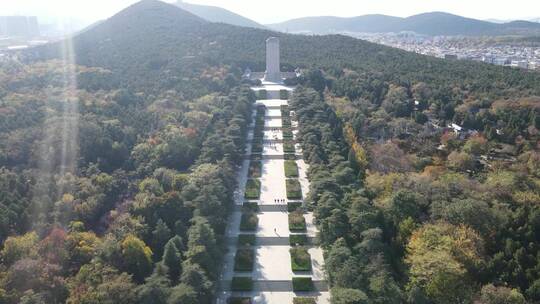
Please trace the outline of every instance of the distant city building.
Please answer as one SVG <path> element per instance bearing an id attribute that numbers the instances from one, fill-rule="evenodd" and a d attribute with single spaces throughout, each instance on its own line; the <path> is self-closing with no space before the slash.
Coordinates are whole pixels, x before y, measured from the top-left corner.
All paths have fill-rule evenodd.
<path id="1" fill-rule="evenodd" d="M 40 35 L 38 22 L 37 17 L 33 16 L 0 16 L 0 36 L 9 37 L 23 37 L 27 38 L 36 37 Z"/>
<path id="2" fill-rule="evenodd" d="M 493 64 L 495 63 L 495 57 L 491 56 L 483 56 L 482 59 L 482 61 L 486 63 Z"/>
<path id="3" fill-rule="evenodd" d="M 493 62 L 493 64 L 498 65 L 506 65 L 510 63 L 510 61 L 508 59 L 504 58 L 495 58 Z"/>
<path id="4" fill-rule="evenodd" d="M 515 60 L 511 62 L 511 66 L 513 67 L 527 69 L 528 67 L 528 62 L 524 60 Z"/>

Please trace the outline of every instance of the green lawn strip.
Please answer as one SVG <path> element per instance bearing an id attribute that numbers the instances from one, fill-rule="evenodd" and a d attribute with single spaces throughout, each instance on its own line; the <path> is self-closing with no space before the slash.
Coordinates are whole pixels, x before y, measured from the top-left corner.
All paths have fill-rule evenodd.
<path id="1" fill-rule="evenodd" d="M 258 219 L 257 215 L 253 212 L 244 212 L 241 217 L 240 230 L 243 231 L 254 231 L 257 229 L 258 223 Z"/>
<path id="2" fill-rule="evenodd" d="M 297 297 L 293 298 L 293 304 L 316 304 L 316 299 L 312 297 Z"/>
<path id="3" fill-rule="evenodd" d="M 245 194 L 245 198 L 248 199 L 259 199 L 260 195 L 260 191 L 261 183 L 258 179 L 248 179 L 246 183 Z"/>
<path id="4" fill-rule="evenodd" d="M 240 234 L 238 237 L 238 246 L 254 246 L 256 241 L 256 236 L 253 234 Z"/>
<path id="5" fill-rule="evenodd" d="M 299 176 L 298 167 L 295 161 L 293 160 L 285 160 L 284 164 L 285 176 L 288 178 L 294 178 Z"/>
<path id="6" fill-rule="evenodd" d="M 231 290 L 234 291 L 251 291 L 253 288 L 253 281 L 251 277 L 233 277 L 231 283 Z"/>
<path id="7" fill-rule="evenodd" d="M 252 304 L 252 302 L 251 298 L 247 297 L 231 297 L 227 300 L 227 304 Z M 312 302 L 306 302 L 306 304 L 310 304 Z M 295 301 L 294 303 L 296 303 Z M 300 303 L 302 303 L 301 301 Z M 315 304 L 314 302 L 313 304 Z"/>
<path id="8" fill-rule="evenodd" d="M 302 199 L 302 193 L 300 183 L 297 179 L 287 179 L 286 182 L 286 188 L 287 198 L 290 199 Z"/>
<path id="9" fill-rule="evenodd" d="M 302 206 L 302 202 L 288 202 L 287 208 L 288 210 L 288 212 L 293 212 L 299 210 Z"/>
<path id="10" fill-rule="evenodd" d="M 291 263 L 291 267 L 293 272 L 306 271 L 310 271 L 311 269 L 311 259 L 310 255 L 307 250 L 307 249 L 301 246 L 298 246 L 290 248 Z"/>
<path id="11" fill-rule="evenodd" d="M 293 291 L 297 292 L 301 292 L 305 291 L 305 292 L 309 291 L 313 291 L 314 288 L 312 280 L 310 277 L 293 277 L 292 280 L 293 287 Z"/>
<path id="12" fill-rule="evenodd" d="M 251 271 L 253 270 L 254 256 L 254 251 L 253 249 L 245 248 L 241 248 L 237 250 L 235 257 L 235 261 L 234 270 L 237 271 L 245 271 L 243 272 Z"/>
<path id="13" fill-rule="evenodd" d="M 289 237 L 289 242 L 291 246 L 303 246 L 308 244 L 307 234 L 290 234 Z"/>
<path id="14" fill-rule="evenodd" d="M 294 232 L 299 231 L 305 231 L 306 229 L 306 224 L 305 219 L 302 212 L 298 211 L 294 211 L 296 212 L 289 213 L 288 217 L 289 225 L 289 230 Z"/>
<path id="15" fill-rule="evenodd" d="M 262 162 L 258 161 L 251 161 L 250 164 L 248 173 L 248 177 L 251 178 L 259 178 L 261 177 L 262 169 Z"/>

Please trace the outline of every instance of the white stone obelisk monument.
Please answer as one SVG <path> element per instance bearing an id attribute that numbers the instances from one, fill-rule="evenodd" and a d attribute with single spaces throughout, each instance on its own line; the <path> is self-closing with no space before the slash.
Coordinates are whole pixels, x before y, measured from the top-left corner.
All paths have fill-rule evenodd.
<path id="1" fill-rule="evenodd" d="M 276 37 L 269 37 L 266 41 L 266 70 L 264 80 L 270 82 L 278 82 L 278 83 L 282 81 L 280 69 L 280 54 L 279 39 Z"/>

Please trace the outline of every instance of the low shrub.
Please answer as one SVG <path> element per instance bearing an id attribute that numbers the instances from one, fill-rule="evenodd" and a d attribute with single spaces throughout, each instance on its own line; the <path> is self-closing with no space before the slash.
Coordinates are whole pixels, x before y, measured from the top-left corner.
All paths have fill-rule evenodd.
<path id="1" fill-rule="evenodd" d="M 292 153 L 285 153 L 284 155 L 284 159 L 287 160 L 296 160 L 296 155 Z"/>
<path id="2" fill-rule="evenodd" d="M 234 270 L 237 271 L 252 271 L 253 269 L 254 257 L 254 249 L 242 248 L 237 250 L 235 257 L 235 261 Z"/>
<path id="3" fill-rule="evenodd" d="M 227 302 L 227 304 L 252 304 L 252 302 L 251 298 L 245 297 L 230 297 Z M 305 304 L 309 304 L 311 303 L 307 303 Z"/>
<path id="4" fill-rule="evenodd" d="M 289 98 L 289 94 L 287 90 L 280 90 L 280 99 L 287 100 Z"/>
<path id="5" fill-rule="evenodd" d="M 259 90 L 258 93 L 258 98 L 261 99 L 267 99 L 267 91 L 265 90 Z"/>
<path id="6" fill-rule="evenodd" d="M 255 245 L 256 240 L 256 236 L 253 234 L 240 234 L 238 237 L 238 246 L 251 246 Z"/>
<path id="7" fill-rule="evenodd" d="M 295 153 L 295 146 L 293 141 L 285 139 L 283 142 L 283 149 L 284 153 Z"/>
<path id="8" fill-rule="evenodd" d="M 282 127 L 289 128 L 291 128 L 292 125 L 290 117 L 282 117 Z"/>
<path id="9" fill-rule="evenodd" d="M 306 229 L 306 224 L 305 219 L 301 211 L 294 211 L 296 212 L 289 213 L 288 219 L 289 223 L 289 230 L 294 232 L 295 231 L 305 231 Z"/>
<path id="10" fill-rule="evenodd" d="M 291 246 L 303 246 L 308 244 L 307 234 L 290 234 L 289 237 L 289 242 Z"/>
<path id="11" fill-rule="evenodd" d="M 290 128 L 283 128 L 282 131 L 282 135 L 284 139 L 292 139 L 293 137 L 293 133 Z"/>
<path id="12" fill-rule="evenodd" d="M 293 298 L 293 304 L 316 304 L 316 299 L 312 297 L 297 297 Z"/>
<path id="13" fill-rule="evenodd" d="M 253 142 L 252 144 L 251 153 L 259 154 L 262 153 L 263 149 L 263 143 L 261 142 Z"/>
<path id="14" fill-rule="evenodd" d="M 242 211 L 247 212 L 258 212 L 259 210 L 259 206 L 257 202 L 244 202 L 242 206 Z"/>
<path id="15" fill-rule="evenodd" d="M 281 105 L 280 107 L 281 115 L 287 117 L 291 116 L 290 115 L 290 110 L 288 105 Z"/>
<path id="16" fill-rule="evenodd" d="M 259 180 L 255 179 L 248 179 L 246 183 L 245 194 L 245 198 L 248 199 L 259 199 L 260 195 L 260 190 L 261 184 Z"/>
<path id="17" fill-rule="evenodd" d="M 291 263 L 291 267 L 293 272 L 304 271 L 310 271 L 311 269 L 311 258 L 306 248 L 299 246 L 291 248 L 290 249 Z"/>
<path id="18" fill-rule="evenodd" d="M 295 161 L 293 160 L 285 160 L 284 164 L 285 176 L 288 178 L 295 178 L 299 176 L 298 167 Z"/>
<path id="19" fill-rule="evenodd" d="M 296 179 L 287 179 L 286 182 L 286 186 L 287 198 L 290 199 L 302 199 L 302 195 L 301 186 L 298 180 Z"/>
<path id="20" fill-rule="evenodd" d="M 241 217 L 240 230 L 243 231 L 254 231 L 257 229 L 258 223 L 258 218 L 256 214 L 252 212 L 244 212 Z"/>
<path id="21" fill-rule="evenodd" d="M 253 281 L 251 277 L 233 277 L 231 283 L 231 290 L 234 291 L 251 291 L 253 288 Z"/>
<path id="22" fill-rule="evenodd" d="M 314 288 L 312 280 L 310 277 L 293 277 L 292 279 L 293 291 L 298 292 L 302 292 L 313 291 Z"/>
<path id="23" fill-rule="evenodd" d="M 258 161 L 251 161 L 250 164 L 248 172 L 248 177 L 251 178 L 259 178 L 261 177 L 262 169 L 262 162 Z"/>
<path id="24" fill-rule="evenodd" d="M 254 161 L 258 161 L 262 160 L 262 154 L 260 153 L 253 153 L 255 154 L 251 154 L 250 159 L 250 160 Z"/>
<path id="25" fill-rule="evenodd" d="M 300 208 L 302 208 L 302 202 L 288 202 L 288 207 L 287 205 L 288 212 L 301 211 Z"/>

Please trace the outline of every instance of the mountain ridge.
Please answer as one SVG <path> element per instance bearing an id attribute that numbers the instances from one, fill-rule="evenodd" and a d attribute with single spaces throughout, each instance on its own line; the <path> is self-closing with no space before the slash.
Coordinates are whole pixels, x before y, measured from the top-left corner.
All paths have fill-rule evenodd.
<path id="1" fill-rule="evenodd" d="M 442 71 L 437 74 L 441 82 L 447 82 L 449 75 L 458 74 L 471 78 L 486 74 L 499 75 L 503 71 L 498 67 L 470 62 L 451 62 L 412 53 L 342 35 L 311 36 L 290 34 L 261 29 L 209 22 L 177 7 L 157 0 L 143 0 L 90 29 L 70 39 L 76 63 L 84 66 L 101 67 L 111 71 L 116 79 L 128 87 L 176 88 L 187 92 L 212 83 L 212 79 L 200 81 L 201 76 L 218 67 L 227 66 L 238 78 L 247 66 L 253 71 L 265 71 L 265 40 L 270 36 L 280 37 L 281 51 L 281 66 L 283 71 L 292 71 L 296 68 L 337 69 L 355 67 L 361 70 L 375 70 L 392 79 L 396 73 L 396 65 L 400 66 L 399 73 L 416 77 L 419 70 L 433 70 L 435 66 Z M 26 62 L 62 58 L 66 42 L 58 42 L 25 50 L 23 57 Z"/>
<path id="2" fill-rule="evenodd" d="M 318 16 L 298 18 L 279 23 L 269 24 L 267 26 L 275 30 L 291 32 L 308 32 L 316 34 L 323 34 L 341 32 L 354 32 L 377 33 L 412 31 L 420 34 L 436 36 L 441 35 L 451 36 L 455 35 L 472 36 L 489 35 L 493 36 L 519 34 L 521 35 L 540 34 L 540 24 L 528 21 L 523 21 L 519 20 L 505 23 L 496 23 L 464 17 L 444 12 L 427 12 L 403 18 L 379 14 L 373 14 L 351 17 Z"/>
<path id="3" fill-rule="evenodd" d="M 181 0 L 178 0 L 174 5 L 208 21 L 213 22 L 219 22 L 234 25 L 247 27 L 260 28 L 264 28 L 266 27 L 250 19 L 225 9 L 220 7 L 215 6 L 201 5 L 189 3 L 185 2 Z"/>

